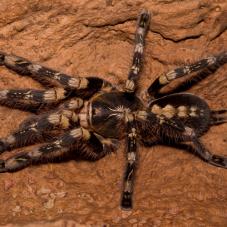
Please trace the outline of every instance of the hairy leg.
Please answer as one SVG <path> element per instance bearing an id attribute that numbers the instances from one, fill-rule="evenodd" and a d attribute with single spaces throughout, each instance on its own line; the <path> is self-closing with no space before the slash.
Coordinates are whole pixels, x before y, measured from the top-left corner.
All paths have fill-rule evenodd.
<path id="1" fill-rule="evenodd" d="M 213 154 L 207 150 L 203 144 L 196 138 L 195 138 L 192 140 L 195 150 L 200 157 L 210 164 L 220 167 L 225 168 L 227 168 L 227 157 L 222 156 L 214 154 Z"/>
<path id="2" fill-rule="evenodd" d="M 48 113 L 43 114 L 39 116 L 29 118 L 22 123 L 18 130 L 17 130 L 5 138 L 0 139 L 0 153 L 1 153 L 7 150 L 10 150 L 39 142 L 44 142 L 48 140 L 52 134 L 53 130 L 59 130 L 60 133 L 62 129 L 63 130 L 67 130 L 71 128 L 78 123 L 78 119 L 79 119 L 78 115 L 74 111 L 80 108 L 83 104 L 83 100 L 79 99 L 80 98 L 75 98 L 61 105 L 58 110 Z"/>
<path id="3" fill-rule="evenodd" d="M 127 121 L 127 134 L 128 132 L 127 139 L 127 164 L 124 179 L 124 185 L 122 198 L 121 205 L 123 209 L 131 209 L 132 207 L 132 201 L 133 187 L 135 175 L 136 161 L 137 149 L 137 145 L 136 141 L 137 137 L 135 122 L 134 116 L 130 115 L 129 115 L 126 121 Z"/>
<path id="4" fill-rule="evenodd" d="M 136 84 L 139 78 L 139 74 L 141 70 L 142 64 L 143 56 L 145 41 L 145 37 L 147 32 L 149 28 L 150 14 L 148 11 L 144 10 L 143 10 L 140 15 L 138 19 L 137 30 L 136 29 L 135 40 L 135 46 L 134 53 L 133 57 L 132 64 L 125 86 L 125 91 L 128 92 L 134 92 L 136 88 Z"/>
<path id="5" fill-rule="evenodd" d="M 5 105 L 11 107 L 18 106 L 16 105 L 21 104 L 24 108 L 28 107 L 33 106 L 36 104 L 48 104 L 57 103 L 64 99 L 68 96 L 68 91 L 62 88 L 55 88 L 51 89 L 45 90 L 23 89 L 10 89 L 0 90 L 0 103 L 1 105 Z"/>
<path id="6" fill-rule="evenodd" d="M 71 152 L 81 156 L 86 157 L 93 160 L 99 159 L 112 150 L 114 143 L 110 143 L 115 141 L 109 139 L 105 139 L 81 127 L 79 127 L 71 130 L 66 133 L 54 141 L 50 143 L 43 144 L 26 152 L 21 152 L 5 160 L 0 160 L 0 172 L 9 172 L 16 171 L 30 165 L 35 162 L 38 162 L 44 160 L 49 160 L 58 157 L 60 157 L 66 153 Z"/>
<path id="7" fill-rule="evenodd" d="M 188 65 L 178 68 L 175 69 L 161 75 L 151 84 L 147 91 L 148 95 L 150 98 L 157 97 L 157 95 L 159 95 L 160 90 L 167 85 L 172 81 L 181 77 L 183 77 L 192 73 L 207 69 L 207 68 L 212 67 L 218 68 L 221 65 L 227 63 L 227 52 L 224 52 L 216 56 L 214 56 L 208 57 L 196 62 L 193 64 Z"/>
<path id="8" fill-rule="evenodd" d="M 30 76 L 31 77 L 47 87 L 51 86 L 52 87 L 63 87 L 69 90 L 78 91 L 76 92 L 82 91 L 82 95 L 87 96 L 92 95 L 98 91 L 103 90 L 114 89 L 112 85 L 106 81 L 97 77 L 89 77 L 85 78 L 81 77 L 74 77 L 40 65 L 32 62 L 26 59 L 21 57 L 0 52 L 0 65 L 3 65 L 8 68 L 22 75 Z"/>

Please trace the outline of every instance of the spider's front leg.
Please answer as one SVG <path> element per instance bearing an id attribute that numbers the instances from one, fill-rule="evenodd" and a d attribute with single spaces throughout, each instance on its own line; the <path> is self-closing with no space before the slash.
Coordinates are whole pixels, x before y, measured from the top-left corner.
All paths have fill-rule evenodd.
<path id="1" fill-rule="evenodd" d="M 148 11 L 144 10 L 143 10 L 140 15 L 138 19 L 137 30 L 136 29 L 135 40 L 135 45 L 134 54 L 132 62 L 132 65 L 128 76 L 128 80 L 126 82 L 125 87 L 125 91 L 131 93 L 135 91 L 136 89 L 136 85 L 139 78 L 139 74 L 141 70 L 142 64 L 143 56 L 145 41 L 145 37 L 147 32 L 149 28 L 150 17 L 150 13 Z"/>
<path id="2" fill-rule="evenodd" d="M 46 87 L 62 87 L 68 90 L 75 91 L 83 96 L 90 96 L 97 92 L 101 90 L 110 90 L 115 88 L 111 84 L 104 80 L 97 77 L 86 77 L 88 78 L 80 77 L 73 77 L 68 75 L 38 64 L 32 62 L 26 59 L 21 57 L 0 52 L 0 65 L 3 65 L 8 68 L 20 74 L 20 75 L 24 75 L 29 76 L 36 80 Z"/>
<path id="3" fill-rule="evenodd" d="M 207 69 L 216 69 L 227 62 L 227 52 L 224 52 L 216 56 L 214 56 L 208 57 L 198 61 L 193 64 L 191 64 L 178 68 L 175 69 L 161 75 L 151 84 L 147 91 L 148 95 L 151 99 L 160 95 L 160 90 L 171 82 L 178 78 L 183 77 L 192 73 Z"/>
<path id="4" fill-rule="evenodd" d="M 22 123 L 18 130 L 17 130 L 10 135 L 5 138 L 0 139 L 0 153 L 24 146 L 33 144 L 37 142 L 44 142 L 50 138 L 54 130 L 67 130 L 71 128 L 76 124 L 78 124 L 78 116 L 74 111 L 81 108 L 83 104 L 83 100 L 79 98 L 75 98 L 66 102 L 60 106 L 57 111 L 40 115 L 35 117 L 29 118 Z"/>
<path id="5" fill-rule="evenodd" d="M 123 209 L 131 209 L 132 207 L 132 203 L 133 185 L 135 176 L 136 160 L 137 146 L 136 142 L 137 136 L 135 121 L 135 116 L 130 114 L 126 116 L 127 126 L 127 160 L 128 162 L 126 168 L 124 180 L 124 185 L 122 198 L 121 205 Z"/>
<path id="6" fill-rule="evenodd" d="M 21 152 L 11 157 L 6 160 L 0 160 L 0 173 L 7 172 L 11 172 L 19 170 L 33 163 L 42 161 L 47 160 L 51 160 L 55 158 L 60 157 L 67 153 L 71 152 L 76 155 L 81 155 L 79 156 L 85 157 L 91 160 L 96 160 L 101 158 L 111 151 L 116 148 L 115 145 L 116 145 L 115 140 L 103 138 L 103 137 L 92 132 L 89 132 L 87 129 L 80 127 L 71 130 L 66 133 L 54 141 L 50 143 L 43 144 L 26 152 Z"/>

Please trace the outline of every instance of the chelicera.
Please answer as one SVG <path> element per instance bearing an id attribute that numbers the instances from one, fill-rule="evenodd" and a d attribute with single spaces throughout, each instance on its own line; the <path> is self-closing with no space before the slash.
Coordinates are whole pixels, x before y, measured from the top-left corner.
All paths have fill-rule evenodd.
<path id="1" fill-rule="evenodd" d="M 74 153 L 91 160 L 97 160 L 117 149 L 118 141 L 124 138 L 127 142 L 127 162 L 125 171 L 121 204 L 122 208 L 127 209 L 132 208 L 132 197 L 138 149 L 139 145 L 151 146 L 158 143 L 169 144 L 180 144 L 189 141 L 193 146 L 195 153 L 208 163 L 220 167 L 227 168 L 227 158 L 222 156 L 213 154 L 206 149 L 199 139 L 211 126 L 226 122 L 226 110 L 211 110 L 205 101 L 197 96 L 187 93 L 162 94 L 161 89 L 176 79 L 192 73 L 199 72 L 210 67 L 219 67 L 227 62 L 227 51 L 215 56 L 208 57 L 191 64 L 172 70 L 159 76 L 149 87 L 143 96 L 139 97 L 137 90 L 141 69 L 146 35 L 149 29 L 150 14 L 147 10 L 143 10 L 138 17 L 135 39 L 135 46 L 131 69 L 124 86 L 113 85 L 106 80 L 96 77 L 74 77 L 31 62 L 23 58 L 0 52 L 0 64 L 12 70 L 21 75 L 29 76 L 41 83 L 47 89 L 43 90 L 25 89 L 0 90 L 0 103 L 6 106 L 34 112 L 38 110 L 40 114 L 33 116 L 22 123 L 18 129 L 0 140 L 0 153 L 22 147 L 38 143 L 38 145 L 25 152 L 20 152 L 5 160 L 0 160 L 0 173 L 16 171 L 41 160 L 47 160 L 59 157 L 67 153 Z"/>

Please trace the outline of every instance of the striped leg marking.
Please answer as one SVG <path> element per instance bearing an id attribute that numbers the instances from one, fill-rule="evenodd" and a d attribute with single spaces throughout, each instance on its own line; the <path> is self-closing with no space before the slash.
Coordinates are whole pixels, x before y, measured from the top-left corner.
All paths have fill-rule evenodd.
<path id="1" fill-rule="evenodd" d="M 133 59 L 131 68 L 128 76 L 128 80 L 126 82 L 125 87 L 125 91 L 128 92 L 134 92 L 136 88 L 136 83 L 139 78 L 139 74 L 141 70 L 143 54 L 145 42 L 145 37 L 149 27 L 150 15 L 149 11 L 143 10 L 140 15 L 138 19 L 138 23 L 136 32 L 135 37 L 135 46 Z"/>
<path id="2" fill-rule="evenodd" d="M 22 89 L 0 90 L 0 103 L 1 105 L 5 105 L 13 108 L 17 108 L 24 109 L 36 106 L 42 104 L 52 104 L 57 103 L 67 97 L 68 93 L 65 89 L 61 88 L 52 88 L 54 89 L 43 90 L 23 89 Z"/>
<path id="3" fill-rule="evenodd" d="M 87 88 L 88 84 L 88 80 L 86 78 L 78 77 L 72 77 L 68 75 L 59 72 L 32 62 L 24 58 L 17 56 L 6 54 L 2 52 L 0 52 L 0 65 L 3 65 L 12 70 L 22 75 L 27 75 L 38 81 L 42 84 L 45 85 L 49 85 L 56 86 L 61 85 L 68 88 L 75 89 L 82 89 Z"/>
<path id="4" fill-rule="evenodd" d="M 227 52 L 224 52 L 217 56 L 212 56 L 201 60 L 192 64 L 181 67 L 170 71 L 160 76 L 152 83 L 148 89 L 148 94 L 152 97 L 158 93 L 161 89 L 163 87 L 168 84 L 172 81 L 178 78 L 182 77 L 191 73 L 199 71 L 207 68 L 208 67 L 219 65 L 225 63 L 227 63 Z"/>
<path id="5" fill-rule="evenodd" d="M 123 194 L 122 196 L 121 207 L 124 209 L 131 209 L 132 207 L 132 203 L 133 185 L 135 176 L 136 160 L 137 146 L 136 141 L 137 135 L 136 131 L 135 124 L 134 116 L 129 116 L 127 119 L 127 130 L 128 134 L 127 139 L 128 146 L 127 147 L 127 165 L 125 173 L 124 182 Z"/>
<path id="6" fill-rule="evenodd" d="M 48 143 L 35 148 L 25 153 L 25 152 L 20 153 L 6 160 L 0 160 L 0 173 L 3 172 L 10 172 L 18 170 L 23 168 L 31 164 L 32 162 L 41 160 L 46 159 L 50 159 L 54 157 L 62 156 L 64 153 L 68 152 L 73 149 L 74 146 L 78 143 L 82 141 L 87 141 L 90 137 L 90 132 L 85 129 L 80 127 L 74 129 L 63 135 L 63 136 L 56 140 L 51 143 Z"/>
<path id="7" fill-rule="evenodd" d="M 4 65 L 6 67 L 22 75 L 26 75 L 31 77 L 39 82 L 45 86 L 52 86 L 57 87 L 61 86 L 70 90 L 85 90 L 85 94 L 87 93 L 91 95 L 100 90 L 110 90 L 114 89 L 112 85 L 106 81 L 103 80 L 97 77 L 86 77 L 88 78 L 70 76 L 65 74 L 32 62 L 24 58 L 12 55 L 10 55 L 0 52 L 0 65 Z"/>
<path id="8" fill-rule="evenodd" d="M 55 113 L 41 115 L 39 118 L 31 119 L 26 120 L 17 131 L 5 138 L 0 140 L 0 153 L 1 153 L 7 150 L 10 150 L 28 145 L 34 144 L 34 143 L 42 141 L 42 142 L 49 139 L 50 138 L 45 136 L 52 131 L 56 129 L 69 129 L 78 122 L 78 116 L 73 112 L 75 111 L 67 110 L 61 110 L 63 111 L 53 112 Z"/>

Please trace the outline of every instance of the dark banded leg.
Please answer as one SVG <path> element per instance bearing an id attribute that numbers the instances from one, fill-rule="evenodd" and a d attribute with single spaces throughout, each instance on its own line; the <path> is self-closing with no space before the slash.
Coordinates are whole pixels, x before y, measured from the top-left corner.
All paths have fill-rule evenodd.
<path id="1" fill-rule="evenodd" d="M 67 97 L 69 92 L 62 88 L 52 88 L 54 89 L 42 90 L 24 89 L 20 89 L 0 90 L 0 104 L 3 105 L 14 108 L 17 108 L 27 110 L 32 110 L 30 111 L 36 110 L 33 108 L 38 108 L 39 106 L 44 105 L 56 104 Z"/>
<path id="2" fill-rule="evenodd" d="M 161 75 L 151 84 L 147 91 L 148 94 L 151 98 L 156 97 L 157 93 L 158 95 L 161 89 L 172 81 L 176 79 L 201 70 L 204 70 L 211 67 L 216 67 L 223 64 L 227 63 L 227 52 L 224 52 L 216 56 L 211 56 L 196 62 L 193 64 L 188 65 L 178 68 L 175 69 Z"/>
<path id="3" fill-rule="evenodd" d="M 5 138 L 0 139 L 0 153 L 1 153 L 7 150 L 11 150 L 17 148 L 33 144 L 37 142 L 44 142 L 50 139 L 51 133 L 53 130 L 60 129 L 66 130 L 72 128 L 78 121 L 78 117 L 73 110 L 66 110 L 58 111 L 48 114 L 44 114 L 37 118 L 33 118 L 29 119 L 22 123 L 21 127 L 16 131 L 10 135 Z"/>
<path id="4" fill-rule="evenodd" d="M 192 140 L 195 150 L 200 157 L 205 161 L 212 165 L 224 168 L 227 168 L 227 157 L 222 156 L 213 154 L 206 149 L 205 146 L 197 139 L 195 138 Z"/>
<path id="5" fill-rule="evenodd" d="M 25 153 L 25 152 L 20 153 L 6 160 L 1 160 L 0 163 L 0 172 L 6 172 L 15 171 L 23 168 L 31 164 L 32 162 L 59 156 L 66 152 L 69 152 L 71 147 L 72 147 L 77 143 L 82 140 L 88 140 L 90 136 L 89 132 L 86 130 L 82 128 L 75 128 L 56 140 L 51 143 L 48 143 L 35 148 Z"/>
<path id="6" fill-rule="evenodd" d="M 100 90 L 104 90 L 113 89 L 111 84 L 99 78 L 95 77 L 90 77 L 86 78 L 80 77 L 73 77 L 65 74 L 32 62 L 24 58 L 17 56 L 11 55 L 1 52 L 0 53 L 0 65 L 3 65 L 8 68 L 22 75 L 26 75 L 31 77 L 39 82 L 45 86 L 59 87 L 60 86 L 66 88 L 70 90 L 81 90 L 85 93 L 89 93 L 89 95 L 93 94 Z"/>
<path id="7" fill-rule="evenodd" d="M 113 147 L 109 144 L 114 141 L 110 139 L 106 139 L 104 142 L 100 137 L 89 131 L 83 128 L 79 127 L 71 130 L 56 140 L 50 143 L 44 144 L 31 150 L 27 152 L 22 152 L 6 160 L 0 160 L 0 173 L 5 172 L 9 172 L 16 171 L 20 169 L 24 168 L 34 162 L 38 162 L 42 160 L 49 160 L 58 157 L 60 157 L 66 153 L 71 152 L 75 152 L 75 154 L 95 160 L 100 158 L 109 152 L 110 152 Z"/>
<path id="8" fill-rule="evenodd" d="M 131 209 L 132 207 L 132 203 L 133 185 L 135 176 L 136 160 L 137 147 L 136 140 L 137 136 L 136 131 L 134 116 L 130 115 L 129 114 L 127 121 L 127 134 L 128 132 L 127 139 L 127 163 L 126 170 L 124 178 L 123 194 L 122 196 L 121 207 L 124 209 Z"/>
<path id="9" fill-rule="evenodd" d="M 227 109 L 223 109 L 221 110 L 212 110 L 211 113 L 211 120 L 210 125 L 217 125 L 225 123 L 227 123 Z"/>
<path id="10" fill-rule="evenodd" d="M 142 65 L 143 51 L 144 53 L 145 37 L 147 32 L 149 28 L 150 17 L 150 13 L 148 11 L 144 10 L 143 10 L 140 15 L 138 19 L 137 28 L 135 36 L 135 45 L 134 54 L 132 62 L 132 65 L 128 76 L 128 80 L 126 82 L 125 87 L 125 91 L 128 92 L 134 92 L 136 88 L 136 84 L 139 78 L 139 74 L 141 70 Z"/>
<path id="11" fill-rule="evenodd" d="M 45 85 L 49 85 L 56 86 L 60 85 L 74 89 L 80 89 L 87 88 L 88 82 L 86 78 L 75 77 L 75 78 L 70 76 L 51 69 L 32 62 L 26 59 L 21 57 L 0 52 L 0 65 L 3 65 L 12 70 L 22 75 L 27 75 L 38 81 L 42 84 Z"/>

